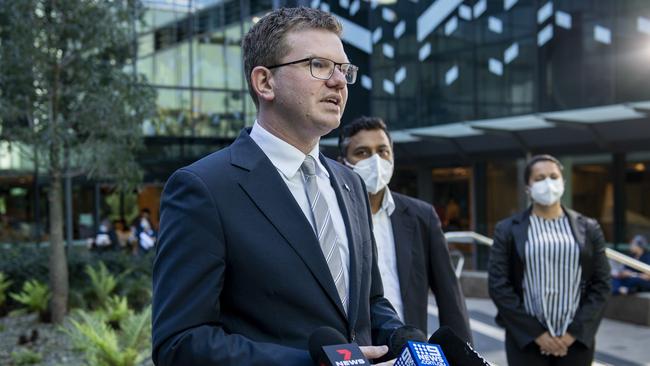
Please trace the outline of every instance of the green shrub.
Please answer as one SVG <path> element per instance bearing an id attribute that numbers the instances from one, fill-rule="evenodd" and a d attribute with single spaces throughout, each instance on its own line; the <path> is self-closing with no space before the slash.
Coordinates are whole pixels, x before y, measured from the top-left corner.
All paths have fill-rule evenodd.
<path id="1" fill-rule="evenodd" d="M 76 311 L 70 324 L 65 330 L 70 336 L 76 348 L 85 353 L 88 364 L 99 366 L 135 366 L 147 358 L 150 352 L 151 322 L 151 308 L 148 307 L 140 313 L 131 313 L 120 322 L 119 330 L 114 329 L 107 324 L 106 315 L 101 312 L 89 313 L 82 310 Z"/>
<path id="2" fill-rule="evenodd" d="M 12 311 L 11 315 L 20 315 L 30 313 L 38 313 L 41 320 L 45 320 L 47 316 L 49 302 L 51 294 L 47 285 L 37 280 L 31 280 L 24 283 L 21 293 L 10 293 L 10 297 L 22 305 L 22 307 L 16 310 Z"/>
<path id="3" fill-rule="evenodd" d="M 110 273 L 104 263 L 100 261 L 97 270 L 90 265 L 86 265 L 85 271 L 90 279 L 91 290 L 94 297 L 95 305 L 98 308 L 104 306 L 113 292 L 116 288 L 118 282 L 116 276 Z"/>
<path id="4" fill-rule="evenodd" d="M 100 262 L 104 263 L 109 272 L 116 277 L 118 283 L 113 292 L 128 297 L 128 302 L 132 308 L 139 311 L 150 304 L 152 266 L 154 254 L 152 250 L 144 256 L 135 256 L 123 251 L 112 251 L 98 252 L 89 250 L 84 247 L 73 246 L 68 248 L 68 261 L 70 288 L 70 308 L 87 308 L 92 305 L 95 310 L 102 305 L 96 303 L 94 291 L 85 271 L 88 265 L 94 268 L 98 268 Z M 0 269 L 14 282 L 7 291 L 12 292 L 18 292 L 22 283 L 34 279 L 45 283 L 49 281 L 48 263 L 49 259 L 48 247 L 37 247 L 26 245 L 15 245 L 8 249 L 0 247 Z M 8 297 L 6 304 L 8 310 L 16 309 L 20 305 Z"/>
<path id="5" fill-rule="evenodd" d="M 115 295 L 110 297 L 107 301 L 103 309 L 103 313 L 105 314 L 105 319 L 108 324 L 114 329 L 120 329 L 122 322 L 126 319 L 131 315 L 132 315 L 132 311 L 129 307 L 127 298 L 125 297 Z"/>
<path id="6" fill-rule="evenodd" d="M 4 306 L 5 306 L 6 298 L 6 292 L 12 284 L 13 282 L 9 280 L 3 272 L 0 272 L 0 316 L 3 312 Z"/>
<path id="7" fill-rule="evenodd" d="M 29 365 L 38 364 L 42 362 L 42 356 L 40 353 L 27 349 L 23 349 L 23 350 L 11 352 L 11 357 L 13 364 L 18 365 Z"/>
<path id="8" fill-rule="evenodd" d="M 71 286 L 69 290 L 69 294 L 68 303 L 70 309 L 87 309 L 88 307 L 87 295 L 86 292 L 89 292 L 85 288 L 81 289 L 82 288 L 76 288 Z"/>
<path id="9" fill-rule="evenodd" d="M 48 253 L 47 248 L 39 249 L 32 247 L 17 247 L 10 249 L 0 249 L 0 267 L 5 275 L 14 282 L 8 289 L 9 292 L 19 292 L 22 284 L 30 280 L 37 280 L 44 283 L 48 282 Z M 18 304 L 8 298 L 7 304 L 10 309 Z"/>
<path id="10" fill-rule="evenodd" d="M 124 278 L 124 279 L 121 283 L 121 289 L 120 293 L 128 298 L 130 305 L 135 309 L 143 309 L 151 303 L 152 295 L 152 280 L 150 275 L 144 274 L 134 275 L 132 274 Z"/>

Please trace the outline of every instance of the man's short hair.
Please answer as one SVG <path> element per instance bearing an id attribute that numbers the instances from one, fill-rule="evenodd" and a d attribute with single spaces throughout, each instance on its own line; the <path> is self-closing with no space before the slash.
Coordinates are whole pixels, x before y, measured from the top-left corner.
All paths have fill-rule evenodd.
<path id="1" fill-rule="evenodd" d="M 392 147 L 393 142 L 385 122 L 379 117 L 373 117 L 363 116 L 355 119 L 341 128 L 340 131 L 338 144 L 340 156 L 345 157 L 347 154 L 347 150 L 351 137 L 363 130 L 382 130 L 386 135 Z"/>
<path id="2" fill-rule="evenodd" d="M 260 107 L 258 97 L 252 87 L 251 80 L 251 70 L 257 66 L 269 66 L 279 63 L 282 56 L 290 52 L 290 46 L 285 43 L 286 34 L 290 32 L 308 29 L 314 29 L 330 31 L 340 37 L 342 32 L 342 25 L 334 16 L 321 10 L 303 7 L 294 8 L 279 8 L 265 15 L 247 32 L 242 42 L 244 70 L 250 94 L 256 107 Z"/>
<path id="3" fill-rule="evenodd" d="M 524 171 L 524 185 L 528 185 L 530 177 L 532 173 L 532 167 L 537 163 L 543 161 L 549 161 L 555 163 L 560 171 L 561 173 L 563 170 L 563 166 L 558 159 L 550 155 L 546 154 L 540 154 L 542 155 L 537 155 L 530 158 L 526 164 Z"/>

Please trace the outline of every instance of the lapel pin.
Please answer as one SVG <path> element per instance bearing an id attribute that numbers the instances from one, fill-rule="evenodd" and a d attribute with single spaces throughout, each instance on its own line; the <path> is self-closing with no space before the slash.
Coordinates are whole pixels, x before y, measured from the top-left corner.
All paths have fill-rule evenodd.
<path id="1" fill-rule="evenodd" d="M 345 184 L 343 185 L 345 189 L 349 192 L 351 192 L 351 189 L 350 188 L 347 184 L 343 183 Z"/>

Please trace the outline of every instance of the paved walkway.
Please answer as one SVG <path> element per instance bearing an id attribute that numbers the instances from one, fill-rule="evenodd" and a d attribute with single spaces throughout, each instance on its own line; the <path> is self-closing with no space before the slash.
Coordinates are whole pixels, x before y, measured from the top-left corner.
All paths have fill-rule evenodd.
<path id="1" fill-rule="evenodd" d="M 594 365 L 636 366 L 650 366 L 650 328 L 612 320 L 604 319 L 597 334 L 596 347 L 596 353 Z M 491 300 L 468 298 L 467 303 L 475 348 L 482 356 L 495 365 L 503 366 L 507 365 L 504 347 L 505 332 L 494 321 L 496 309 Z M 433 297 L 430 297 L 429 316 L 429 329 L 431 334 L 438 326 L 437 310 Z"/>

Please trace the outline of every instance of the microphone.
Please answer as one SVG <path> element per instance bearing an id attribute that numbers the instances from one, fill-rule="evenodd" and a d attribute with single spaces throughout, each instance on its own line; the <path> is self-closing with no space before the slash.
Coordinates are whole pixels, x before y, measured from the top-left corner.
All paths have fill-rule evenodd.
<path id="1" fill-rule="evenodd" d="M 410 326 L 403 326 L 394 331 L 389 340 L 389 351 L 387 357 L 382 358 L 383 361 L 395 358 L 396 360 L 394 366 L 417 366 L 421 365 L 444 366 L 449 366 L 444 354 L 439 345 L 430 344 L 426 343 L 426 335 L 417 328 Z"/>
<path id="2" fill-rule="evenodd" d="M 394 366 L 451 366 L 444 354 L 440 346 L 436 344 L 432 344 L 421 342 L 408 341 L 400 356 L 395 361 Z M 452 363 L 453 366 L 465 366 L 465 364 L 459 363 Z"/>
<path id="3" fill-rule="evenodd" d="M 407 344 L 408 341 L 414 341 L 423 343 L 427 341 L 426 335 L 419 329 L 413 326 L 405 325 L 395 330 L 391 335 L 388 343 L 389 349 L 388 353 L 380 359 L 380 361 L 393 359 L 399 356 Z"/>
<path id="4" fill-rule="evenodd" d="M 490 366 L 490 364 L 482 357 L 467 343 L 455 334 L 451 328 L 447 326 L 443 326 L 433 333 L 428 342 L 431 344 L 436 344 L 443 347 L 451 365 L 474 366 Z"/>
<path id="5" fill-rule="evenodd" d="M 348 343 L 347 339 L 338 331 L 330 327 L 321 327 L 312 333 L 308 342 L 309 352 L 312 359 L 317 366 L 341 366 L 364 365 L 370 365 L 370 363 L 365 357 L 356 343 Z"/>

